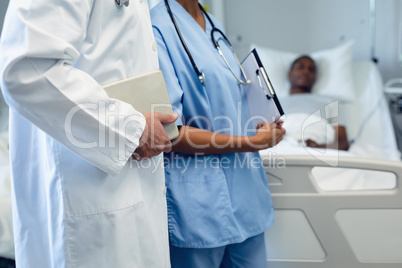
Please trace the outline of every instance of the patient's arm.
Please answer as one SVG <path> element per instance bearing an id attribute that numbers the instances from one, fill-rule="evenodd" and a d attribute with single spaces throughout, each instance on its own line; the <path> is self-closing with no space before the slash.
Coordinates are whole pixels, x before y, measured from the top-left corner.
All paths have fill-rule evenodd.
<path id="1" fill-rule="evenodd" d="M 335 142 L 332 144 L 328 145 L 327 149 L 328 148 L 333 148 L 341 150 L 348 150 L 349 148 L 349 143 L 347 137 L 346 128 L 343 126 L 336 126 L 335 128 L 334 126 L 335 132 Z M 332 145 L 336 147 L 328 147 Z"/>
<path id="2" fill-rule="evenodd" d="M 334 126 L 335 132 L 335 140 L 333 143 L 329 144 L 318 144 L 310 139 L 306 141 L 306 143 L 308 147 L 321 148 L 328 148 L 341 150 L 345 150 L 345 151 L 349 149 L 349 143 L 347 137 L 346 128 L 343 126 Z"/>

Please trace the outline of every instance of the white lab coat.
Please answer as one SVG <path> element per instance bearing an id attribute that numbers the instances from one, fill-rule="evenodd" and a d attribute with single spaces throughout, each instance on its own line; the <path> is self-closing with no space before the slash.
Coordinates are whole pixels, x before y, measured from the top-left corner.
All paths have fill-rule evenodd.
<path id="1" fill-rule="evenodd" d="M 160 156 L 148 161 L 135 162 L 128 160 L 137 145 L 145 124 L 144 117 L 128 104 L 108 97 L 100 85 L 129 77 L 158 68 L 156 45 L 152 32 L 147 1 L 141 0 L 131 0 L 129 7 L 117 6 L 114 0 L 67 0 L 59 1 L 37 0 L 10 1 L 4 25 L 0 49 L 0 63 L 1 87 L 5 98 L 10 107 L 10 153 L 12 165 L 13 212 L 16 258 L 18 267 L 86 267 L 169 267 L 169 260 L 164 175 Z"/>

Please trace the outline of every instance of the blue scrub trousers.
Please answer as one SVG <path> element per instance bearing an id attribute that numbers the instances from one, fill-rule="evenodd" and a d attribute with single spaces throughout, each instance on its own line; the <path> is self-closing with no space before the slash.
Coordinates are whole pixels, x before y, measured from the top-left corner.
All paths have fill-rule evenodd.
<path id="1" fill-rule="evenodd" d="M 262 234 L 249 238 L 243 242 L 215 248 L 181 248 L 170 245 L 171 268 L 176 268 L 267 268 L 265 243 L 264 238 L 264 232 Z"/>

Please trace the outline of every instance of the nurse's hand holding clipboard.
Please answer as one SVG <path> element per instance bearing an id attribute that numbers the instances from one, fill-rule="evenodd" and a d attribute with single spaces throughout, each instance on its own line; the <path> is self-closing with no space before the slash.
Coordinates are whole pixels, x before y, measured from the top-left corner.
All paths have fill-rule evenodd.
<path id="1" fill-rule="evenodd" d="M 282 126 L 283 124 L 283 120 L 279 120 L 275 123 L 269 124 L 262 122 L 257 125 L 257 131 L 256 135 L 248 138 L 250 142 L 252 147 L 254 147 L 254 152 L 272 147 L 279 143 L 282 139 L 286 131 Z"/>

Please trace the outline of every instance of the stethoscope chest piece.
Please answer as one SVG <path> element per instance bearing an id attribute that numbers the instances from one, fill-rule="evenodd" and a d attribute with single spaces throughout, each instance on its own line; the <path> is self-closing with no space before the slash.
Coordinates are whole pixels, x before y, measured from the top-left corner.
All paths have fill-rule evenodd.
<path id="1" fill-rule="evenodd" d="M 201 72 L 198 77 L 202 85 L 205 86 L 206 84 L 205 76 L 203 72 Z"/>
<path id="2" fill-rule="evenodd" d="M 119 6 L 123 5 L 127 7 L 129 4 L 129 0 L 115 0 L 116 4 Z"/>

